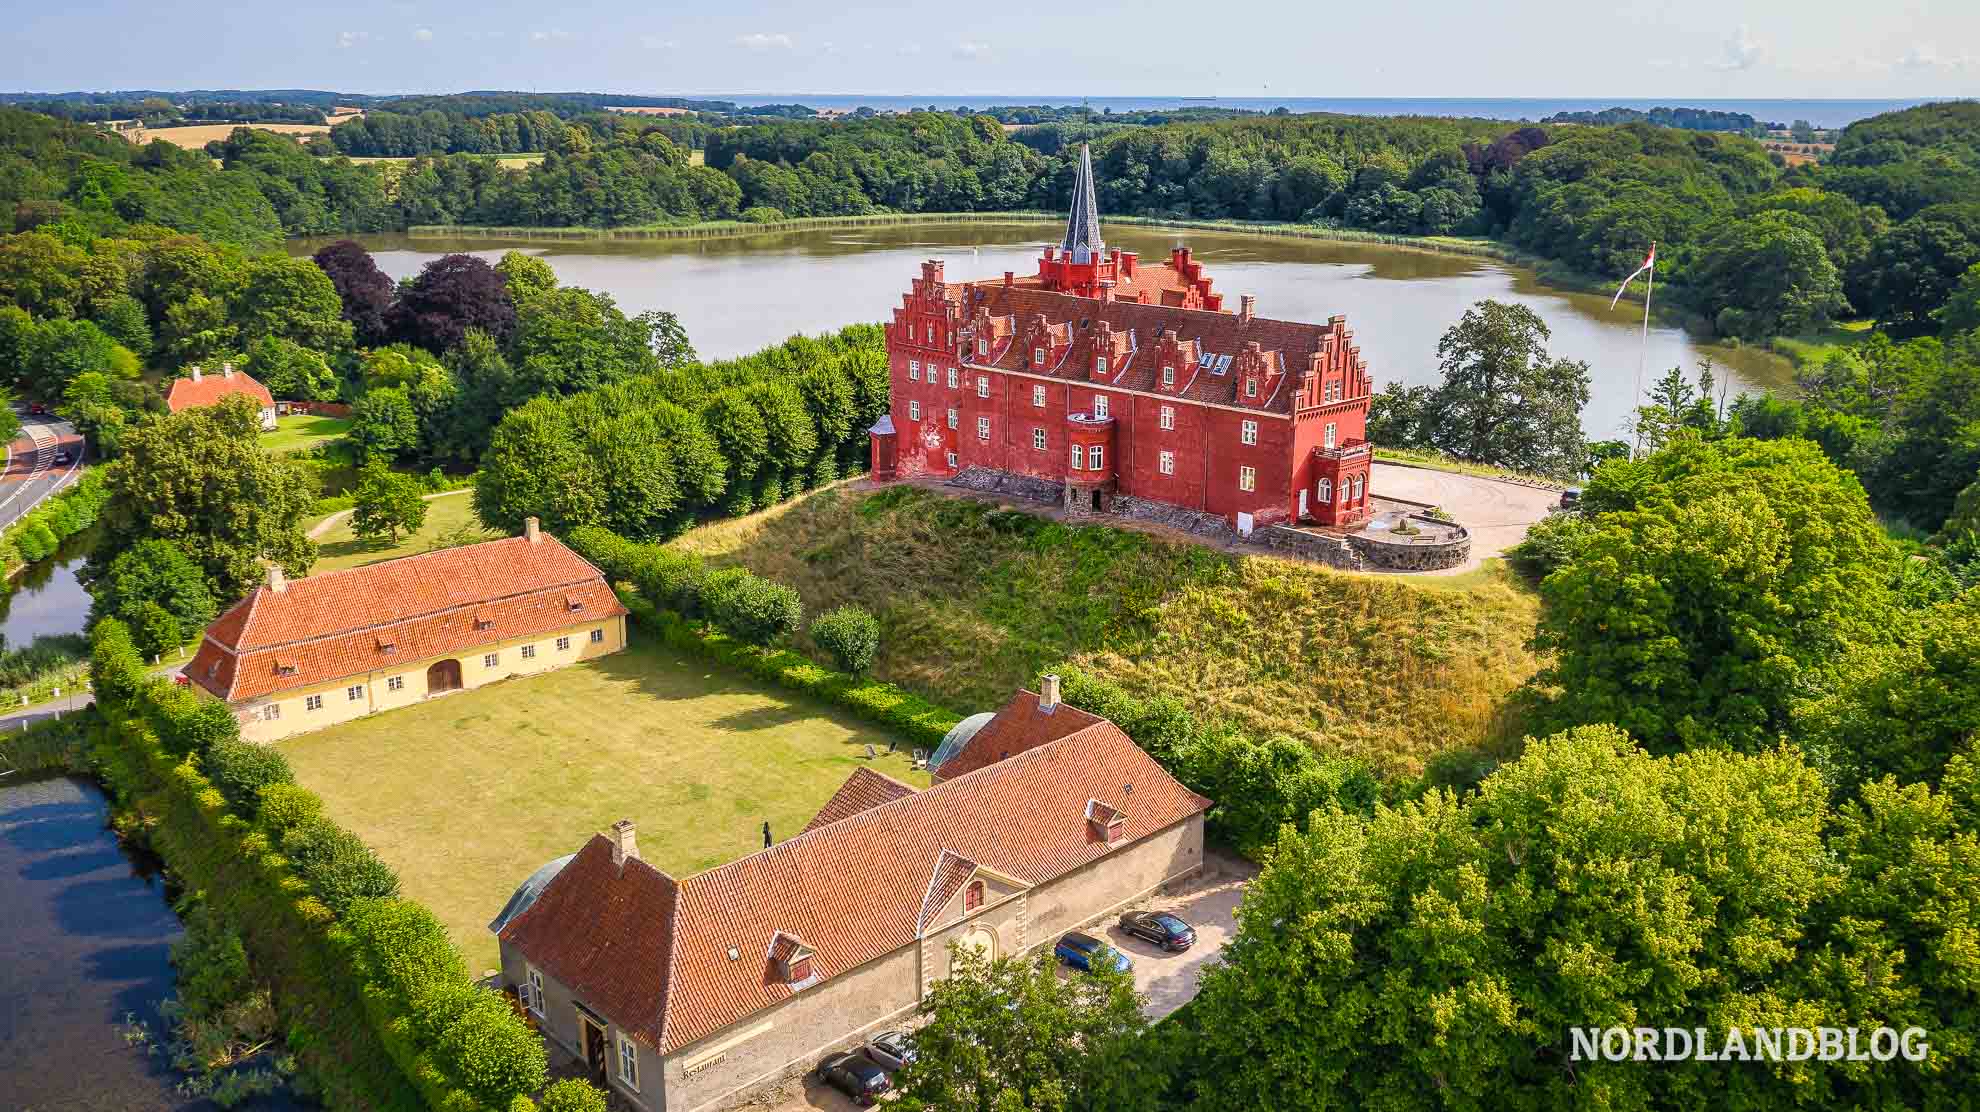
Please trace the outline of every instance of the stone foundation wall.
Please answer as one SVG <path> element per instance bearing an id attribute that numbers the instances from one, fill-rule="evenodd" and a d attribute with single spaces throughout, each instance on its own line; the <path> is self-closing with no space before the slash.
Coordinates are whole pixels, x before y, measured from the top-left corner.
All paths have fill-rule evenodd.
<path id="1" fill-rule="evenodd" d="M 1195 536 L 1222 541 L 1241 539 L 1226 519 L 1218 515 L 1128 496 L 1117 496 L 1114 505 L 1115 510 L 1123 516 L 1164 526 Z"/>
<path id="2" fill-rule="evenodd" d="M 1355 571 L 1366 570 L 1363 556 L 1342 536 L 1312 532 L 1277 525 L 1254 531 L 1252 538 L 1279 552 L 1318 562 L 1337 569 Z"/>
<path id="3" fill-rule="evenodd" d="M 988 468 L 970 466 L 948 480 L 945 484 L 982 493 L 996 494 L 1047 504 L 1062 504 L 1064 487 L 1061 483 Z"/>

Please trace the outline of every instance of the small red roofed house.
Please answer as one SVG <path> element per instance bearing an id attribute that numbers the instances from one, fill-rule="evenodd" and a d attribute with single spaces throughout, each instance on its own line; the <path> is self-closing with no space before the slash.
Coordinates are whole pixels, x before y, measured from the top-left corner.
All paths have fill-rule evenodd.
<path id="1" fill-rule="evenodd" d="M 1109 721 L 1058 703 L 1056 677 L 1047 676 L 1040 693 L 1022 692 L 976 728 L 924 791 L 865 769 L 857 770 L 799 835 L 743 859 L 679 879 L 640 859 L 629 820 L 531 875 L 489 926 L 499 940 L 503 976 L 550 1040 L 581 1060 L 600 1064 L 617 1099 L 642 1112 L 695 1112 L 739 1105 L 753 1092 L 812 1066 L 830 1047 L 856 1045 L 867 1033 L 912 1016 L 935 982 L 949 975 L 954 952 L 1005 956 L 1053 946 L 1059 937 L 1202 868 L 1205 798 L 1187 790 Z"/>
<path id="2" fill-rule="evenodd" d="M 245 740 L 265 742 L 517 675 L 541 672 L 623 649 L 627 643 L 626 612 L 598 569 L 529 520 L 522 536 L 445 549 L 289 581 L 278 566 L 269 568 L 267 581 L 216 619 L 184 673 L 196 692 L 227 702 L 235 711 Z"/>
<path id="3" fill-rule="evenodd" d="M 213 405 L 229 396 L 242 395 L 256 402 L 260 409 L 260 423 L 264 432 L 276 429 L 277 415 L 275 402 L 269 390 L 246 372 L 235 370 L 232 363 L 225 363 L 219 375 L 206 374 L 198 365 L 191 366 L 189 376 L 176 379 L 171 383 L 166 399 L 168 410 L 173 413 Z"/>

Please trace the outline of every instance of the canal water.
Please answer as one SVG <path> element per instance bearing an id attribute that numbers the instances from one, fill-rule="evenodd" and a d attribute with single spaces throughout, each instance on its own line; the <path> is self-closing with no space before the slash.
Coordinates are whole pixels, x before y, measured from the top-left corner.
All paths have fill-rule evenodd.
<path id="1" fill-rule="evenodd" d="M 1428 384 L 1442 380 L 1435 349 L 1440 337 L 1476 300 L 1491 298 L 1528 305 L 1550 326 L 1552 354 L 1589 362 L 1593 383 L 1583 425 L 1590 438 L 1622 436 L 1642 361 L 1648 379 L 1675 365 L 1691 370 L 1705 356 L 1731 372 L 1733 393 L 1781 384 L 1788 374 L 1785 361 L 1756 349 L 1701 344 L 1678 328 L 1652 324 L 1646 349 L 1641 342 L 1641 310 L 1626 303 L 1610 312 L 1606 295 L 1568 293 L 1542 286 L 1533 271 L 1493 260 L 1384 245 L 1102 224 L 1107 244 L 1139 252 L 1146 263 L 1165 261 L 1173 244 L 1188 244 L 1232 306 L 1240 293 L 1258 295 L 1260 315 L 1317 322 L 1344 312 L 1378 383 Z M 561 282 L 609 293 L 628 314 L 659 308 L 676 312 L 703 358 L 733 358 L 799 333 L 819 333 L 854 322 L 882 320 L 899 302 L 924 259 L 943 259 L 950 280 L 1033 272 L 1040 245 L 1058 239 L 1063 226 L 1034 221 L 984 224 L 911 224 L 702 239 L 602 240 L 542 243 L 497 239 L 414 239 L 399 234 L 357 237 L 393 279 L 405 278 L 444 253 L 464 251 L 493 261 L 512 248 L 538 254 L 553 266 Z M 292 241 L 291 251 L 309 253 L 327 241 Z"/>
<path id="2" fill-rule="evenodd" d="M 8 589 L 0 586 L 0 590 L 0 645 L 9 650 L 25 649 L 37 636 L 85 632 L 92 598 L 77 579 L 94 542 L 95 530 L 86 531 L 66 540 L 53 557 L 28 566 Z"/>
<path id="3" fill-rule="evenodd" d="M 70 1112 L 180 1110 L 211 1106 L 177 1097 L 173 1071 L 124 1043 L 123 1017 L 133 1013 L 157 1029 L 157 1003 L 173 991 L 169 946 L 181 936 L 181 926 L 165 900 L 161 879 L 128 860 L 105 825 L 108 809 L 103 795 L 88 781 L 61 777 L 16 783 L 0 777 L 0 879 L 7 897 L 0 900 L 0 1032 L 0 1108 Z"/>

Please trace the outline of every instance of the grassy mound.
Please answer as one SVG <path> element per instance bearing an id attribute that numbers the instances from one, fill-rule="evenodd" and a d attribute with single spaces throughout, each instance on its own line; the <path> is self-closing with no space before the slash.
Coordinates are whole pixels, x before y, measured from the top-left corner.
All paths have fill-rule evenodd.
<path id="1" fill-rule="evenodd" d="M 1205 715 L 1226 718 L 1259 735 L 1281 733 L 1306 739 L 1318 749 L 1363 758 L 1385 774 L 1414 774 L 1441 752 L 1471 749 L 1503 754 L 1515 739 L 1501 712 L 1507 695 L 1537 667 L 1525 644 L 1535 621 L 1535 600 L 1497 573 L 1458 589 L 1419 580 L 1339 573 L 1305 563 L 1232 554 L 1102 525 L 1073 526 L 913 487 L 898 486 L 873 494 L 841 486 L 758 515 L 706 526 L 675 542 L 716 564 L 737 563 L 796 586 L 811 614 L 849 602 L 878 615 L 884 632 L 875 674 L 964 712 L 993 708 L 1045 668 L 1066 660 L 1112 675 L 1134 695 L 1171 694 Z"/>

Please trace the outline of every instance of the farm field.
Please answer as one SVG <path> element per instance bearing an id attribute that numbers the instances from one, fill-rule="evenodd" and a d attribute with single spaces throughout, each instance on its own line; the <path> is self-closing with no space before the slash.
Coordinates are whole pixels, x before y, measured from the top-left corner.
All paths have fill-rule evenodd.
<path id="1" fill-rule="evenodd" d="M 485 926 L 521 882 L 546 862 L 578 850 L 586 838 L 624 817 L 636 822 L 640 856 L 678 878 L 759 850 L 765 820 L 778 840 L 796 835 L 853 770 L 863 764 L 920 788 L 927 775 L 911 772 L 906 755 L 888 755 L 886 736 L 824 706 L 709 666 L 638 638 L 627 651 L 563 669 L 451 695 L 279 743 L 301 783 L 323 796 L 330 815 L 363 838 L 401 877 L 405 894 L 435 911 L 476 972 L 496 964 L 496 946 Z M 870 763 L 862 756 L 868 743 L 882 755 Z"/>
<path id="2" fill-rule="evenodd" d="M 309 530 L 319 547 L 319 559 L 310 571 L 315 574 L 355 567 L 439 548 L 495 538 L 498 534 L 484 527 L 474 510 L 471 491 L 450 492 L 427 500 L 428 511 L 426 521 L 418 532 L 401 537 L 396 544 L 378 543 L 359 538 L 351 531 L 351 515 L 347 512 L 332 514 L 311 523 Z M 327 522 L 329 526 L 319 535 L 315 532 Z"/>
<path id="3" fill-rule="evenodd" d="M 260 123 L 248 124 L 227 123 L 138 130 L 122 133 L 141 145 L 158 138 L 187 149 L 200 150 L 209 142 L 226 139 L 237 127 L 246 127 L 294 136 L 325 134 L 330 130 L 328 125 L 282 123 Z"/>
<path id="4" fill-rule="evenodd" d="M 1497 563 L 1450 582 L 1337 572 L 1311 564 L 1229 552 L 1105 525 L 1072 525 L 907 485 L 880 491 L 844 485 L 754 516 L 705 526 L 674 542 L 720 565 L 739 564 L 798 588 L 808 615 L 851 602 L 873 611 L 883 628 L 874 674 L 964 713 L 996 708 L 1012 689 L 1065 662 L 1110 676 L 1136 694 L 1173 696 L 1198 714 L 1234 723 L 1257 736 L 1282 734 L 1303 739 L 1317 750 L 1362 758 L 1383 774 L 1415 775 L 1443 752 L 1474 750 L 1500 756 L 1516 750 L 1521 737 L 1506 711 L 1507 697 L 1540 666 L 1526 646 L 1537 617 L 1537 600 Z"/>

